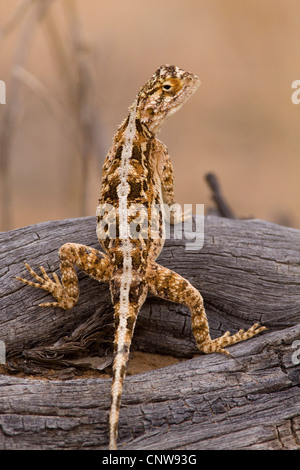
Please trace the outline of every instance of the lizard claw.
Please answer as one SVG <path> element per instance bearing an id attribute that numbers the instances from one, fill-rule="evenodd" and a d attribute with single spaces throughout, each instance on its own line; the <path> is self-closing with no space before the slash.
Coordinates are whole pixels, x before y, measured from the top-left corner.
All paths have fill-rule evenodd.
<path id="1" fill-rule="evenodd" d="M 49 283 L 50 284 L 54 282 L 50 279 L 45 270 L 42 266 L 39 266 L 40 269 L 43 276 L 43 278 L 38 275 L 30 266 L 28 263 L 24 263 L 25 266 L 28 271 L 37 282 L 33 282 L 28 280 L 27 279 L 16 276 L 14 278 L 28 285 L 43 289 L 48 291 L 48 287 L 50 287 L 46 285 Z"/>
<path id="2" fill-rule="evenodd" d="M 64 289 L 56 273 L 53 274 L 54 281 L 50 278 L 43 267 L 39 266 L 41 272 L 43 277 L 39 276 L 30 266 L 28 263 L 24 263 L 27 270 L 37 282 L 30 281 L 24 278 L 16 276 L 14 278 L 30 286 L 42 289 L 49 293 L 51 293 L 57 301 L 38 304 L 43 307 L 60 307 L 64 309 L 68 309 L 72 307 L 74 302 L 67 299 L 64 293 Z"/>
<path id="3" fill-rule="evenodd" d="M 48 302 L 46 303 L 41 303 L 40 302 L 39 307 L 61 307 L 59 303 L 60 302 Z"/>

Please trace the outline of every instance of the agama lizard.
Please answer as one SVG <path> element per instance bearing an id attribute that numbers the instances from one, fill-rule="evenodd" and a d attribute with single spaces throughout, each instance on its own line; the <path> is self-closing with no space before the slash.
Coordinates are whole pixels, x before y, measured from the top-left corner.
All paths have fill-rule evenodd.
<path id="1" fill-rule="evenodd" d="M 53 281 L 40 266 L 42 277 L 36 274 L 27 263 L 26 267 L 36 282 L 17 277 L 24 283 L 44 290 L 52 294 L 56 301 L 39 305 L 69 309 L 76 305 L 79 295 L 78 280 L 74 264 L 94 279 L 109 283 L 114 311 L 115 330 L 113 372 L 109 426 L 109 449 L 116 449 L 121 396 L 131 342 L 138 313 L 146 298 L 148 292 L 164 299 L 190 307 L 193 333 L 199 350 L 205 353 L 218 352 L 228 354 L 226 347 L 254 336 L 266 328 L 255 324 L 247 331 L 242 330 L 232 335 L 228 332 L 216 339 L 211 339 L 206 315 L 201 294 L 185 278 L 155 262 L 164 245 L 164 203 L 175 208 L 172 165 L 166 146 L 155 137 L 166 120 L 180 108 L 198 89 L 200 81 L 196 75 L 171 65 L 162 65 L 141 89 L 129 110 L 129 115 L 119 127 L 103 167 L 102 186 L 97 213 L 97 235 L 104 252 L 80 244 L 66 243 L 59 249 L 61 280 L 53 272 Z"/>

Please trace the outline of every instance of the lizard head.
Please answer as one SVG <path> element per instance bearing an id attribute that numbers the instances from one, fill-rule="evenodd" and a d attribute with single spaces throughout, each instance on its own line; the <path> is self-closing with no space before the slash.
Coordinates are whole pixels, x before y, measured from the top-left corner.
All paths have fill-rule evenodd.
<path id="1" fill-rule="evenodd" d="M 173 114 L 193 95 L 200 85 L 200 79 L 195 75 L 172 65 L 162 65 L 141 89 L 137 97 L 137 111 L 141 122 L 147 125 L 150 131 L 157 133 L 168 118 Z"/>

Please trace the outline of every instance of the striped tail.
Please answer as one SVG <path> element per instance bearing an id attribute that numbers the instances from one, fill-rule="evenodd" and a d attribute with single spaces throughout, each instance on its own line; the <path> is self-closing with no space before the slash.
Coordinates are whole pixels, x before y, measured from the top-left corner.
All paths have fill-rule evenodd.
<path id="1" fill-rule="evenodd" d="M 129 303 L 126 315 L 122 312 L 121 303 L 114 304 L 116 330 L 114 344 L 114 351 L 113 374 L 111 392 L 111 404 L 109 420 L 109 450 L 117 450 L 117 441 L 118 431 L 119 415 L 123 385 L 126 372 L 126 368 L 129 356 L 131 342 L 140 305 Z"/>

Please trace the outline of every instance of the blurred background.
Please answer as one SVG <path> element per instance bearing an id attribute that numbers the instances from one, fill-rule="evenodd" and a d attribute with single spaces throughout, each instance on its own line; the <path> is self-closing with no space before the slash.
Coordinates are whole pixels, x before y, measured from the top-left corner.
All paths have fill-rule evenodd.
<path id="1" fill-rule="evenodd" d="M 149 1 L 129 0 L 1 0 L 0 31 L 0 79 L 6 83 L 6 104 L 0 104 L 0 210 L 1 230 L 7 230 L 44 221 L 95 214 L 100 188 L 102 163 L 111 144 L 113 136 L 140 88 L 161 64 L 175 64 L 198 75 L 202 83 L 197 93 L 167 124 L 158 137 L 168 146 L 175 170 L 175 189 L 179 203 L 204 203 L 206 208 L 213 207 L 210 190 L 205 180 L 207 172 L 214 172 L 218 177 L 227 200 L 237 217 L 256 217 L 300 229 L 300 131 L 300 106 L 292 103 L 292 82 L 300 78 L 299 44 L 300 20 L 300 0 L 153 0 Z"/>

